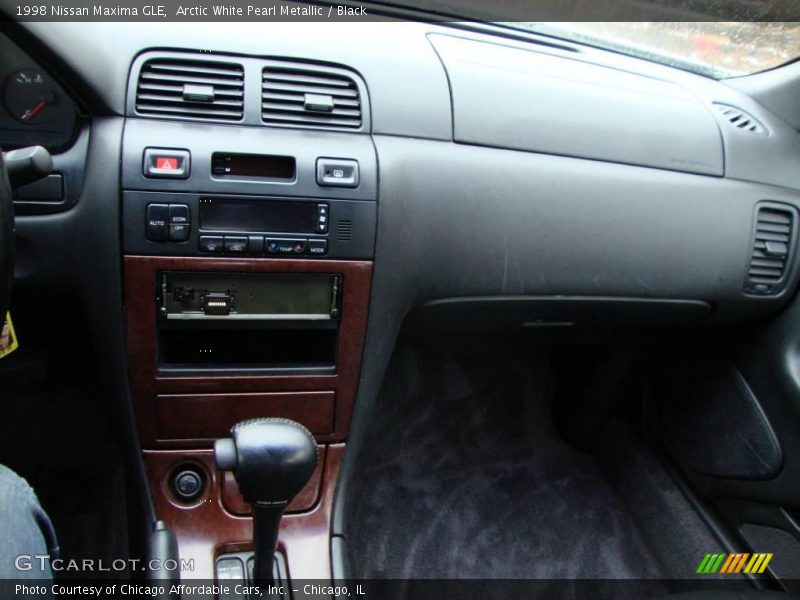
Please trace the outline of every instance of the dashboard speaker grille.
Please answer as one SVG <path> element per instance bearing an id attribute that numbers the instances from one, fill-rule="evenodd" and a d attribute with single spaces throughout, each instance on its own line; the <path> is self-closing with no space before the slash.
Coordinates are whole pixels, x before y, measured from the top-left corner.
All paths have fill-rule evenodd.
<path id="1" fill-rule="evenodd" d="M 359 89 L 354 79 L 336 70 L 298 63 L 282 63 L 276 62 L 262 70 L 262 120 L 267 125 L 356 129 L 360 128 L 362 123 L 362 109 Z"/>
<path id="2" fill-rule="evenodd" d="M 790 254 L 793 244 L 795 221 L 794 214 L 791 210 L 770 205 L 759 207 L 756 220 L 753 247 L 748 270 L 748 290 L 766 294 L 779 291 L 777 284 L 783 281 L 790 258 Z"/>
<path id="3" fill-rule="evenodd" d="M 144 63 L 139 74 L 136 97 L 136 111 L 142 114 L 200 120 L 240 121 L 243 117 L 244 91 L 244 70 L 241 64 L 213 61 L 199 61 L 183 59 L 159 58 L 149 60 Z"/>
<path id="4" fill-rule="evenodd" d="M 337 222 L 337 228 L 336 235 L 338 241 L 348 242 L 352 240 L 353 228 L 352 221 L 348 219 L 342 219 Z"/>

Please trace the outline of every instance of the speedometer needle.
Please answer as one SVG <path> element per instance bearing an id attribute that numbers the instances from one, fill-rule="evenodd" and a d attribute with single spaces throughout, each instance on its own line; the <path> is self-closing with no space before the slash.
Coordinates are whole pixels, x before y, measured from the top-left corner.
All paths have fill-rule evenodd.
<path id="1" fill-rule="evenodd" d="M 34 108 L 27 111 L 21 116 L 21 120 L 26 121 L 32 118 L 45 107 L 46 104 L 44 100 L 41 100 Z"/>

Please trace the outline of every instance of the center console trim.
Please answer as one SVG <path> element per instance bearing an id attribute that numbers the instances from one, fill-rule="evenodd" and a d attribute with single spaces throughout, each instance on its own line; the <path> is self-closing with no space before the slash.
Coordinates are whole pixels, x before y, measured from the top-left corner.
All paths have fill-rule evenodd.
<path id="1" fill-rule="evenodd" d="M 209 440 L 160 439 L 158 431 L 158 396 L 170 395 L 239 394 L 253 393 L 330 391 L 336 393 L 332 432 L 317 435 L 317 441 L 327 443 L 345 441 L 353 411 L 359 378 L 371 287 L 372 263 L 368 261 L 300 260 L 138 256 L 125 256 L 123 263 L 123 291 L 125 304 L 129 371 L 134 409 L 142 447 L 146 449 L 189 448 L 211 447 Z M 200 374 L 159 374 L 157 367 L 156 296 L 157 274 L 164 270 L 185 271 L 315 273 L 332 273 L 342 275 L 342 293 L 340 325 L 335 373 L 321 374 L 284 373 Z M 197 419 L 214 418 L 198 410 Z"/>
<path id="2" fill-rule="evenodd" d="M 181 559 L 194 559 L 194 572 L 182 572 L 182 579 L 209 579 L 213 577 L 215 560 L 220 553 L 252 550 L 252 517 L 230 512 L 224 502 L 223 475 L 214 465 L 213 453 L 210 449 L 185 451 L 144 451 L 143 458 L 147 469 L 157 514 L 176 535 Z M 332 444 L 321 448 L 320 460 L 322 472 L 319 493 L 313 506 L 309 509 L 285 514 L 281 523 L 277 550 L 286 557 L 289 577 L 293 580 L 331 580 L 330 539 L 332 508 L 338 475 L 345 449 L 345 444 Z M 202 501 L 187 507 L 176 502 L 163 490 L 165 477 L 178 464 L 187 460 L 200 464 L 211 476 L 208 492 Z"/>

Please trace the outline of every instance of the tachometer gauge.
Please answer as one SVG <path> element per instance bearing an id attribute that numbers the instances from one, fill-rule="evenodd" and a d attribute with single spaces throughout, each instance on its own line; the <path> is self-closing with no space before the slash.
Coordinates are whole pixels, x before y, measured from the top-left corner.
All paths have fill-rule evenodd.
<path id="1" fill-rule="evenodd" d="M 23 123 L 33 125 L 47 122 L 55 113 L 53 107 L 58 103 L 59 97 L 52 83 L 39 71 L 35 69 L 25 69 L 12 74 L 6 81 L 4 87 L 4 103 L 6 108 L 13 117 Z"/>

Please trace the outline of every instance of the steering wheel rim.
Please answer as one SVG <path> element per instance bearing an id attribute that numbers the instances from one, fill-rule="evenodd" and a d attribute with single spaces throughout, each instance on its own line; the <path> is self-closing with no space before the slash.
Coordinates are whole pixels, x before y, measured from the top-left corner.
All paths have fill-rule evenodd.
<path id="1" fill-rule="evenodd" d="M 2 152 L 0 152 L 0 328 L 5 318 L 6 312 L 9 308 L 13 278 L 14 226 L 14 218 L 12 192 Z"/>

